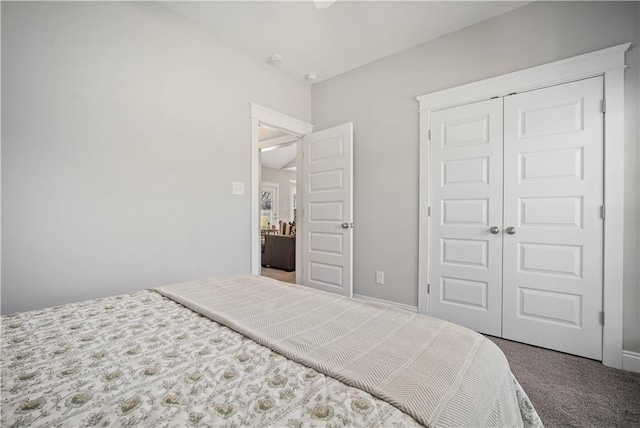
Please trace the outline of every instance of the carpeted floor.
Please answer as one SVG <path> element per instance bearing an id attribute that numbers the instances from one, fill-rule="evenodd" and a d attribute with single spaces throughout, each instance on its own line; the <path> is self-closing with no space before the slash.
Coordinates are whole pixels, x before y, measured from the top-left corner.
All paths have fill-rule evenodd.
<path id="1" fill-rule="evenodd" d="M 263 267 L 261 271 L 261 275 L 263 276 L 290 283 L 295 283 L 295 271 L 287 272 L 283 270 L 271 268 L 267 268 Z"/>
<path id="2" fill-rule="evenodd" d="M 599 362 L 566 354 L 487 336 L 491 340 L 499 346 L 507 357 L 512 371 L 528 395 L 546 427 L 640 427 L 640 374 L 605 367 Z"/>

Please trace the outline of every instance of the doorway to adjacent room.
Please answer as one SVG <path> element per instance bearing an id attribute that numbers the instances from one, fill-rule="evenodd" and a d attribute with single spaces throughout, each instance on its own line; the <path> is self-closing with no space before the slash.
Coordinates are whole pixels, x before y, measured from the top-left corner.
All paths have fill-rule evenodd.
<path id="1" fill-rule="evenodd" d="M 267 256 L 263 259 L 262 249 L 267 252 L 269 238 L 265 238 L 266 245 L 262 246 L 262 235 L 286 235 L 291 233 L 290 227 L 295 229 L 295 261 L 296 283 L 325 291 L 342 294 L 351 297 L 353 292 L 353 123 L 346 123 L 312 133 L 313 125 L 252 103 L 251 105 L 251 221 L 252 226 L 251 249 L 251 273 L 260 274 L 262 265 L 273 266 L 273 261 Z M 261 160 L 271 147 L 293 145 L 284 139 L 298 138 L 295 143 L 296 165 L 295 225 L 282 221 L 281 229 L 273 228 L 263 230 L 260 226 L 260 211 Z M 275 134 L 266 137 L 266 130 Z M 282 204 L 283 196 L 281 192 L 279 199 Z M 284 193 L 285 185 L 279 188 Z M 279 214 L 279 225 L 282 218 Z M 263 135 L 260 139 L 261 128 Z"/>
<path id="2" fill-rule="evenodd" d="M 297 145 L 299 141 L 299 137 L 260 123 L 258 131 L 260 170 L 261 175 L 260 196 L 260 225 L 261 275 L 291 283 L 296 283 L 296 231 L 295 194 L 290 184 L 296 182 L 297 174 Z"/>

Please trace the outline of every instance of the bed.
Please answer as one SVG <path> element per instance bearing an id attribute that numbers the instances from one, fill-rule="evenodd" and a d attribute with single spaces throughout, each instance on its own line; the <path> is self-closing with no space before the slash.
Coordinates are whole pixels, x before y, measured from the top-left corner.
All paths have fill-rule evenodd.
<path id="1" fill-rule="evenodd" d="M 257 276 L 233 276 L 188 282 L 123 295 L 3 316 L 1 338 L 1 425 L 15 427 L 38 426 L 145 426 L 206 427 L 269 426 L 286 427 L 391 426 L 396 427 L 435 426 L 543 426 L 525 393 L 510 372 L 503 354 L 491 341 L 469 330 L 437 319 L 414 314 L 385 305 L 361 301 Z"/>

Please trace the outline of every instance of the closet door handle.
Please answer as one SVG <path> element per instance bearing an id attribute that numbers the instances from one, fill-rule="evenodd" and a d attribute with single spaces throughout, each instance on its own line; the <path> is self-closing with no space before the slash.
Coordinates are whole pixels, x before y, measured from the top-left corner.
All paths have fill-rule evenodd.
<path id="1" fill-rule="evenodd" d="M 512 226 L 505 228 L 505 232 L 510 235 L 514 235 L 516 232 L 516 228 Z"/>
<path id="2" fill-rule="evenodd" d="M 501 231 L 500 230 L 498 226 L 492 226 L 491 228 L 490 226 L 489 232 L 492 234 L 497 234 Z"/>

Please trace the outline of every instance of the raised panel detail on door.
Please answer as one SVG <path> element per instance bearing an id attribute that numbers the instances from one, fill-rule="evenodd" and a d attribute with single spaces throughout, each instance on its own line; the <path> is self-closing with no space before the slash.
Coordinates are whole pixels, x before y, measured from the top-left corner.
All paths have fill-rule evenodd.
<path id="1" fill-rule="evenodd" d="M 309 192 L 320 192 L 336 190 L 342 190 L 344 185 L 343 182 L 343 170 L 331 170 L 329 171 L 323 171 L 309 174 Z"/>
<path id="2" fill-rule="evenodd" d="M 309 146 L 308 154 L 309 164 L 330 160 L 332 158 L 341 158 L 344 154 L 344 141 L 342 137 L 338 137 L 334 138 L 330 138 L 313 144 Z"/>
<path id="3" fill-rule="evenodd" d="M 442 239 L 442 263 L 466 266 L 473 266 L 487 269 L 488 265 L 488 241 L 484 240 L 452 239 Z"/>
<path id="4" fill-rule="evenodd" d="M 309 251 L 318 253 L 322 253 L 342 255 L 344 251 L 343 246 L 343 238 L 342 233 L 329 233 L 313 232 L 309 234 Z"/>
<path id="5" fill-rule="evenodd" d="M 297 239 L 301 239 L 302 255 L 302 284 L 325 291 L 338 293 L 351 297 L 353 292 L 352 267 L 353 259 L 352 240 L 353 158 L 353 125 L 349 123 L 307 135 L 302 140 L 302 148 L 298 153 L 302 161 L 302 182 L 297 184 L 302 191 L 302 230 Z"/>
<path id="6" fill-rule="evenodd" d="M 518 176 L 520 183 L 526 180 L 547 179 L 552 178 L 583 179 L 583 147 L 572 147 L 574 148 L 536 151 L 530 151 L 518 154 L 520 171 Z"/>
<path id="7" fill-rule="evenodd" d="M 332 265 L 324 263 L 314 262 L 309 262 L 309 272 L 308 274 L 309 280 L 317 284 L 320 284 L 334 289 L 335 291 L 340 292 L 343 287 L 343 267 L 338 265 Z"/>
<path id="8" fill-rule="evenodd" d="M 431 114 L 432 132 L 430 184 L 432 215 L 430 222 L 431 244 L 429 280 L 431 287 L 429 314 L 451 321 L 481 332 L 501 336 L 502 286 L 502 246 L 501 235 L 490 233 L 490 226 L 502 227 L 502 99 L 495 99 L 464 106 L 438 111 Z"/>
<path id="9" fill-rule="evenodd" d="M 569 132 L 581 131 L 583 128 L 583 98 L 576 98 L 565 103 L 545 105 L 539 108 L 529 109 L 523 108 L 519 110 L 520 129 L 519 138 L 525 138 Z"/>
<path id="10" fill-rule="evenodd" d="M 331 201 L 327 202 L 309 202 L 308 205 L 309 209 L 308 210 L 309 222 L 316 223 L 329 223 L 327 222 L 338 223 L 343 222 L 344 216 L 343 205 L 343 201 Z"/>
<path id="11" fill-rule="evenodd" d="M 463 119 L 459 119 L 453 118 L 444 122 L 439 122 L 440 128 L 439 138 L 435 141 L 441 141 L 441 147 L 445 149 L 478 144 L 485 144 L 489 142 L 488 138 L 489 132 L 489 115 L 482 115 L 478 117 L 467 117 Z"/>
<path id="12" fill-rule="evenodd" d="M 561 324 L 562 326 L 581 327 L 581 296 L 577 295 L 562 293 L 530 289 L 519 287 L 520 296 L 518 303 L 518 312 L 521 318 L 530 318 L 535 320 L 553 324 Z"/>
<path id="13" fill-rule="evenodd" d="M 456 305 L 475 311 L 480 310 L 486 313 L 487 309 L 487 283 L 483 282 L 457 278 L 441 277 L 441 299 L 442 303 Z"/>
<path id="14" fill-rule="evenodd" d="M 441 200 L 442 209 L 442 213 L 441 217 L 443 226 L 452 225 L 460 225 L 464 224 L 469 225 L 487 225 L 489 200 L 487 199 L 458 199 L 454 200 Z"/>
<path id="15" fill-rule="evenodd" d="M 519 260 L 517 272 L 537 275 L 541 274 L 546 275 L 560 275 L 581 278 L 583 269 L 582 246 L 557 244 L 549 245 L 545 244 L 527 243 L 519 242 L 517 245 L 519 249 Z"/>
<path id="16" fill-rule="evenodd" d="M 556 197 L 543 197 L 519 198 L 520 205 L 518 226 L 534 227 L 538 226 L 543 227 L 551 227 L 556 226 L 562 228 L 582 228 L 583 222 L 583 198 L 580 196 L 560 196 Z"/>
<path id="17" fill-rule="evenodd" d="M 602 299 L 603 221 L 600 216 L 600 208 L 603 203 L 603 115 L 600 109 L 603 96 L 603 82 L 601 76 L 571 83 L 509 96 L 504 98 L 504 227 L 515 227 L 515 234 L 504 234 L 503 280 L 503 337 L 510 339 L 596 359 L 602 358 L 602 327 L 599 322 Z"/>
<path id="18" fill-rule="evenodd" d="M 481 157 L 471 159 L 454 160 L 443 162 L 442 172 L 443 170 L 442 185 L 444 186 L 451 185 L 470 184 L 475 183 L 484 184 L 488 184 L 488 157 Z"/>

